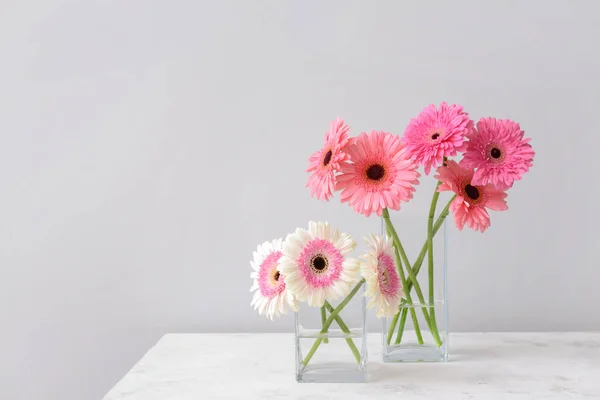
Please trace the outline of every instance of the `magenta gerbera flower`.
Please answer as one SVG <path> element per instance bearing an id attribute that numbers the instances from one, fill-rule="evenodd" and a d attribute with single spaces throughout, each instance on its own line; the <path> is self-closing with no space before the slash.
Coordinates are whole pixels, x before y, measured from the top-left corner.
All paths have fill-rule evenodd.
<path id="1" fill-rule="evenodd" d="M 419 183 L 417 179 L 420 175 L 415 164 L 411 161 L 399 137 L 389 133 L 373 131 L 369 134 L 363 133 L 352 141 L 346 150 L 350 157 L 350 161 L 342 164 L 341 173 L 337 178 L 336 190 L 341 190 L 341 201 L 349 203 L 357 212 L 368 216 L 373 212 L 381 216 L 385 207 L 396 210 L 400 209 L 400 202 L 412 199 L 415 185 Z"/>
<path id="2" fill-rule="evenodd" d="M 473 122 L 460 105 L 449 105 L 443 101 L 438 109 L 432 104 L 427 107 L 415 118 L 411 119 L 402 139 L 406 146 L 408 153 L 416 163 L 424 166 L 425 172 L 428 176 L 431 168 L 442 164 L 444 157 L 451 157 L 465 150 L 465 137 L 473 128 Z"/>
<path id="3" fill-rule="evenodd" d="M 473 177 L 473 184 L 484 185 L 491 181 L 499 189 L 509 189 L 516 180 L 520 180 L 533 164 L 534 151 L 529 143 L 529 138 L 523 138 L 524 134 L 518 123 L 508 120 L 498 120 L 494 118 L 482 118 L 477 124 L 477 129 L 470 133 L 466 151 L 463 159 L 460 163 L 463 167 L 477 169 Z"/>
<path id="4" fill-rule="evenodd" d="M 344 150 L 349 141 L 348 135 L 349 127 L 345 125 L 343 120 L 338 118 L 331 122 L 329 130 L 325 134 L 325 140 L 324 147 L 311 155 L 309 159 L 309 166 L 306 172 L 313 172 L 309 178 L 306 187 L 310 187 L 311 195 L 320 200 L 329 200 L 332 196 L 336 180 L 336 173 L 340 168 L 340 163 L 346 160 L 348 157 Z"/>
<path id="5" fill-rule="evenodd" d="M 438 192 L 448 191 L 452 191 L 457 194 L 451 205 L 450 209 L 453 213 L 456 225 L 459 230 L 463 229 L 465 223 L 474 230 L 484 232 L 491 224 L 489 215 L 486 208 L 498 211 L 502 211 L 508 209 L 505 199 L 507 195 L 505 192 L 497 188 L 492 184 L 488 184 L 484 186 L 472 185 L 473 170 L 463 168 L 453 161 L 449 160 L 446 165 L 438 168 L 435 178 L 443 183 L 438 187 Z"/>

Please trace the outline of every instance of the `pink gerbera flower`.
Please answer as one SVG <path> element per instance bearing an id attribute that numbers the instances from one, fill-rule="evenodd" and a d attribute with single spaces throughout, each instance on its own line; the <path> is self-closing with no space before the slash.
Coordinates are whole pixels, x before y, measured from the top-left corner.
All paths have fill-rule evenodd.
<path id="1" fill-rule="evenodd" d="M 431 168 L 442 164 L 444 157 L 454 156 L 465 149 L 465 137 L 473 128 L 473 122 L 460 105 L 449 105 L 443 101 L 438 110 L 433 104 L 426 107 L 417 117 L 412 119 L 407 127 L 402 140 L 403 140 L 410 155 L 414 161 L 424 166 L 425 172 L 428 176 Z"/>
<path id="2" fill-rule="evenodd" d="M 251 264 L 253 271 L 251 275 L 253 282 L 251 289 L 254 293 L 251 305 L 258 311 L 260 315 L 265 315 L 272 320 L 276 316 L 287 313 L 288 308 L 297 311 L 297 304 L 295 299 L 287 289 L 285 281 L 285 276 L 280 273 L 277 268 L 282 256 L 282 239 L 277 239 L 270 242 L 265 242 L 257 247 L 256 251 L 254 252 Z"/>
<path id="3" fill-rule="evenodd" d="M 368 216 L 374 212 L 380 216 L 384 208 L 399 210 L 401 202 L 411 200 L 415 189 L 413 185 L 418 184 L 419 174 L 414 163 L 412 163 L 399 137 L 389 133 L 372 131 L 370 134 L 362 133 L 347 149 L 351 162 L 342 163 L 341 173 L 337 179 L 336 189 L 341 190 L 341 201 L 349 203 L 357 212 Z"/>
<path id="4" fill-rule="evenodd" d="M 463 168 L 453 161 L 449 160 L 446 166 L 438 167 L 438 175 L 435 176 L 441 183 L 438 188 L 438 192 L 447 191 L 452 191 L 457 194 L 450 207 L 455 219 L 456 226 L 460 231 L 464 227 L 465 223 L 474 230 L 484 232 L 491 224 L 489 215 L 486 208 L 498 211 L 502 211 L 508 209 L 505 199 L 507 194 L 503 191 L 490 184 L 483 186 L 472 185 L 473 170 Z"/>
<path id="5" fill-rule="evenodd" d="M 482 118 L 477 124 L 477 129 L 468 135 L 469 140 L 464 157 L 460 164 L 465 167 L 477 169 L 473 177 L 473 184 L 484 185 L 491 181 L 499 189 L 508 189 L 513 185 L 514 181 L 522 179 L 523 174 L 528 171 L 533 164 L 534 151 L 529 143 L 530 139 L 523 139 L 524 133 L 518 123 L 508 120 L 498 120 L 494 118 Z"/>
<path id="6" fill-rule="evenodd" d="M 335 174 L 340 168 L 340 163 L 346 160 L 348 156 L 343 149 L 349 142 L 348 134 L 349 128 L 342 120 L 338 118 L 331 122 L 329 130 L 325 134 L 325 142 L 324 147 L 311 155 L 309 159 L 309 166 L 306 172 L 313 172 L 309 178 L 306 187 L 310 187 L 311 195 L 320 200 L 329 200 L 332 196 L 332 192 L 335 186 Z"/>
<path id="7" fill-rule="evenodd" d="M 397 271 L 391 239 L 387 237 L 371 235 L 367 241 L 370 251 L 362 257 L 364 261 L 361 264 L 361 274 L 365 278 L 366 288 L 365 295 L 368 299 L 367 308 L 376 307 L 376 317 L 392 316 L 397 313 L 403 293 L 401 281 Z"/>
<path id="8" fill-rule="evenodd" d="M 278 270 L 286 277 L 286 283 L 291 293 L 300 301 L 307 301 L 308 305 L 319 307 L 323 306 L 325 301 L 334 301 L 345 296 L 359 279 L 360 264 L 358 260 L 347 257 L 355 249 L 356 244 L 349 235 L 340 232 L 336 229 L 332 229 L 327 222 L 311 222 L 308 230 L 299 228 L 293 233 L 288 235 L 283 245 L 283 253 Z"/>

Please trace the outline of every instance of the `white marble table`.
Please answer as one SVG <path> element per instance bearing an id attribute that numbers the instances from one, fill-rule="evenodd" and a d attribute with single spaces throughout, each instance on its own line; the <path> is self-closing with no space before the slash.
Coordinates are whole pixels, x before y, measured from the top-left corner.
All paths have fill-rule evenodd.
<path id="1" fill-rule="evenodd" d="M 346 400 L 363 399 L 376 400 L 435 399 L 443 400 L 468 399 L 600 399 L 600 333 L 517 333 L 455 334 L 451 336 L 451 361 L 443 364 L 385 364 L 380 361 L 380 334 L 372 333 L 369 337 L 369 364 L 370 382 L 361 384 L 298 384 L 294 377 L 294 350 L 292 334 L 167 334 L 157 343 L 106 396 L 104 400 L 222 400 L 267 400 L 286 399 L 309 400 Z"/>

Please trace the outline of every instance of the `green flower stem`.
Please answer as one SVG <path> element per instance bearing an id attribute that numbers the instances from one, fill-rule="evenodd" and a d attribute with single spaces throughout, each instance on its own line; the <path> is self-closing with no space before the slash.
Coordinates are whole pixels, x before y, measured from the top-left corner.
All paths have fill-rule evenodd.
<path id="1" fill-rule="evenodd" d="M 347 296 L 330 314 L 320 332 L 320 335 L 324 335 L 329 327 L 336 317 L 349 302 L 359 290 L 361 286 L 365 281 L 364 277 L 357 284 Z M 320 345 L 324 338 L 319 337 L 315 342 L 311 348 L 303 361 L 303 365 L 307 366 L 310 360 Z M 357 358 L 357 363 L 360 363 L 360 355 L 354 353 L 356 360 Z"/>
<path id="2" fill-rule="evenodd" d="M 403 308 L 402 310 L 398 332 L 398 334 L 396 338 L 395 344 L 400 344 L 403 334 L 407 316 L 408 310 L 408 308 Z M 414 312 L 414 307 L 413 310 Z"/>
<path id="3" fill-rule="evenodd" d="M 433 222 L 436 208 L 439 196 L 438 188 L 441 183 L 442 182 L 438 181 L 432 198 L 427 224 L 427 229 L 428 237 L 427 235 L 428 273 L 428 297 L 430 309 L 429 308 L 431 327 L 431 333 L 439 347 L 441 344 L 435 314 L 434 282 L 434 265 L 433 242 Z"/>
<path id="4" fill-rule="evenodd" d="M 433 235 L 435 236 L 439 230 L 449 212 L 449 208 L 456 195 L 454 195 L 447 204 L 442 212 L 436 221 Z M 422 263 L 427 252 L 427 243 L 425 243 L 413 267 L 414 272 L 416 276 L 420 270 Z M 401 313 L 400 310 L 394 317 L 388 330 L 388 337 L 387 341 L 389 345 L 390 343 L 396 326 Z M 408 281 L 406 286 L 404 286 L 406 294 L 407 292 L 409 295 L 412 288 L 412 282 Z M 407 309 L 405 308 L 401 310 L 403 315 L 406 317 Z M 401 334 L 398 336 L 401 337 Z"/>
<path id="5" fill-rule="evenodd" d="M 399 312 L 395 314 L 390 325 L 388 329 L 387 340 L 387 341 L 388 346 L 391 342 L 395 328 L 398 322 L 398 320 L 400 316 L 400 310 Z"/>
<path id="6" fill-rule="evenodd" d="M 422 291 L 414 273 L 411 267 L 403 247 L 390 219 L 388 208 L 384 208 L 383 213 L 383 217 L 386 223 L 388 230 L 392 237 L 394 243 L 394 247 L 399 251 L 408 273 L 410 279 L 415 289 L 415 291 L 421 303 L 424 304 L 425 300 Z M 431 331 L 431 325 L 429 315 L 425 308 L 421 308 L 425 319 L 428 326 Z M 408 293 L 407 291 L 404 292 Z"/>
<path id="7" fill-rule="evenodd" d="M 449 208 L 456 195 L 454 195 L 448 202 L 436 221 L 433 230 L 433 236 L 435 236 L 441 227 L 449 213 Z M 428 248 L 426 242 L 423 246 L 419 255 L 413 266 L 413 270 L 415 275 L 419 273 L 425 256 Z M 406 317 L 408 311 L 405 307 L 401 311 L 402 315 L 398 314 L 393 318 L 397 320 L 399 315 L 400 317 L 401 325 L 398 330 L 398 335 L 396 339 L 396 344 L 399 344 L 402 334 L 404 328 L 402 322 Z M 411 281 L 409 280 L 405 289 L 405 293 L 410 293 L 413 286 Z M 392 323 L 395 328 L 395 324 L 392 321 Z M 391 338 L 387 341 L 391 341 Z M 389 337 L 389 331 L 388 334 Z"/>
<path id="8" fill-rule="evenodd" d="M 355 344 L 352 338 L 345 338 L 346 341 L 357 361 L 360 362 L 360 353 Z M 351 332 L 347 325 L 344 322 L 339 315 L 335 317 L 336 324 L 338 324 L 342 331 L 346 334 L 350 334 Z M 326 301 L 324 306 L 330 313 L 334 311 L 334 309 L 328 301 Z"/>
<path id="9" fill-rule="evenodd" d="M 321 319 L 322 327 L 323 327 L 326 321 L 326 310 L 325 306 L 322 306 L 321 309 Z M 328 344 L 328 338 L 325 338 L 324 343 Z"/>
<path id="10" fill-rule="evenodd" d="M 433 195 L 430 207 L 428 219 L 427 224 L 427 237 L 428 269 L 429 287 L 428 285 L 429 297 L 429 301 L 430 305 L 434 303 L 434 282 L 433 243 L 433 230 L 435 211 L 440 193 L 437 190 L 441 183 L 442 182 L 438 181 L 435 191 Z"/>
<path id="11" fill-rule="evenodd" d="M 398 270 L 402 284 L 402 287 L 406 287 L 406 277 L 404 273 L 404 269 L 402 267 L 401 257 L 400 257 L 397 246 L 393 246 L 394 248 L 395 257 L 398 268 Z M 410 307 L 411 316 L 419 344 L 423 344 L 423 341 L 418 321 L 414 307 L 412 307 Z M 411 306 L 413 305 L 413 302 L 410 293 L 406 293 L 406 302 Z M 388 225 L 387 230 L 389 236 L 393 235 L 392 231 Z M 404 326 L 401 324 L 402 330 Z M 390 336 L 389 331 L 387 336 Z"/>
<path id="12" fill-rule="evenodd" d="M 411 314 L 411 319 L 413 320 L 413 324 L 415 329 L 415 333 L 417 337 L 418 343 L 421 345 L 425 344 L 424 343 L 421 332 L 416 315 L 416 312 L 414 306 L 408 306 L 408 308 Z M 402 332 L 399 330 L 404 326 L 400 326 L 398 331 L 399 335 L 397 335 L 397 338 L 402 336 Z"/>
<path id="13" fill-rule="evenodd" d="M 436 221 L 433 231 L 433 236 L 435 236 L 441 227 L 445 219 L 449 213 L 449 208 L 453 200 L 455 199 L 456 195 L 454 195 L 449 201 Z M 413 270 L 416 276 L 420 270 L 425 256 L 427 252 L 427 243 L 425 243 L 422 248 L 420 253 L 417 259 L 413 265 Z M 412 282 L 409 281 L 407 287 L 405 291 L 409 292 L 412 288 Z"/>
<path id="14" fill-rule="evenodd" d="M 456 196 L 455 194 L 448 202 L 445 207 L 440 214 L 433 228 L 433 236 L 435 236 L 441 227 L 449 213 L 449 209 L 452 202 Z M 416 276 L 420 270 L 428 248 L 426 242 L 423 246 L 419 255 L 417 259 L 413 265 L 413 270 Z M 409 281 L 404 291 L 409 294 L 413 287 L 412 282 Z M 402 311 L 405 312 L 405 310 Z"/>

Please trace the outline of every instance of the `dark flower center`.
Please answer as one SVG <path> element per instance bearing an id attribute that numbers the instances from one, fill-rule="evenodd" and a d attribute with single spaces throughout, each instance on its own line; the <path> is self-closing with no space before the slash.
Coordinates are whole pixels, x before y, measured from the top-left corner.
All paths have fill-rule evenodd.
<path id="1" fill-rule="evenodd" d="M 492 156 L 495 160 L 496 159 L 500 158 L 502 154 L 500 150 L 497 148 L 492 148 L 490 152 L 491 158 Z"/>
<path id="2" fill-rule="evenodd" d="M 366 172 L 367 177 L 371 180 L 377 181 L 381 180 L 384 176 L 385 174 L 385 170 L 383 166 L 378 164 L 374 164 L 370 166 L 369 166 Z"/>
<path id="3" fill-rule="evenodd" d="M 332 152 L 330 149 L 326 154 L 323 161 L 323 165 L 326 166 L 328 165 L 331 160 L 332 156 Z"/>
<path id="4" fill-rule="evenodd" d="M 311 266 L 314 271 L 318 273 L 324 272 L 326 270 L 328 266 L 328 262 L 327 258 L 322 255 L 318 254 L 311 259 Z"/>
<path id="5" fill-rule="evenodd" d="M 477 200 L 480 196 L 479 190 L 476 187 L 469 184 L 468 183 L 465 187 L 465 192 L 469 198 L 473 200 Z"/>
<path id="6" fill-rule="evenodd" d="M 278 271 L 277 270 L 274 276 L 274 280 L 277 281 L 279 280 L 280 276 L 280 272 Z"/>
<path id="7" fill-rule="evenodd" d="M 434 133 L 431 137 L 432 140 L 435 140 L 439 138 L 440 134 L 438 133 Z"/>

